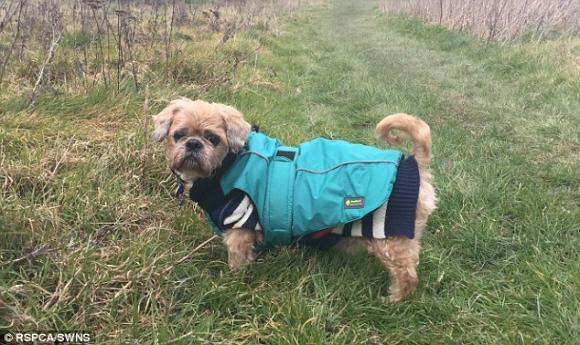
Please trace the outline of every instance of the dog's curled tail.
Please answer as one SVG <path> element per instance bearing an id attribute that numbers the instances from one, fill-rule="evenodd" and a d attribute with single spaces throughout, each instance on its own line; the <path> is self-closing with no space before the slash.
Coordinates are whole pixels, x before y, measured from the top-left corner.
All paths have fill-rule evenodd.
<path id="1" fill-rule="evenodd" d="M 426 168 L 430 161 L 431 141 L 430 128 L 425 122 L 420 119 L 410 115 L 402 113 L 398 113 L 387 116 L 377 124 L 376 131 L 377 138 L 384 140 L 392 145 L 399 145 L 403 143 L 405 138 L 404 134 L 394 134 L 391 132 L 394 128 L 400 130 L 411 136 L 413 141 L 413 154 L 418 163 L 421 168 Z"/>

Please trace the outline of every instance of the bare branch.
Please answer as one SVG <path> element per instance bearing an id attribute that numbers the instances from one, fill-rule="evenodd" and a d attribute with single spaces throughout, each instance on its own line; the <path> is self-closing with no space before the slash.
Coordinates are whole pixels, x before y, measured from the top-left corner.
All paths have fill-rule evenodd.
<path id="1" fill-rule="evenodd" d="M 25 6 L 26 2 L 25 0 L 20 0 L 20 4 L 18 13 L 17 26 L 16 32 L 13 40 L 9 50 L 2 65 L 2 68 L 0 72 L 0 88 L 1 88 L 3 80 L 5 73 L 6 67 L 13 51 L 17 41 L 20 36 L 21 28 L 21 18 L 23 7 Z"/>
<path id="2" fill-rule="evenodd" d="M 30 97 L 30 103 L 32 103 L 36 94 L 38 88 L 42 81 L 44 74 L 45 69 L 51 61 L 54 55 L 56 49 L 62 36 L 60 31 L 58 33 L 53 30 L 53 35 L 52 42 L 50 47 L 46 58 L 40 69 L 39 73 Z"/>

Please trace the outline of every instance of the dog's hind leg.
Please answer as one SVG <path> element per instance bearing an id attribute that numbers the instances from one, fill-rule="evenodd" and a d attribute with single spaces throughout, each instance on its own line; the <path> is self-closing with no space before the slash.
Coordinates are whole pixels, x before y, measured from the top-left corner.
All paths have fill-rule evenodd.
<path id="1" fill-rule="evenodd" d="M 414 292 L 418 284 L 417 268 L 419 261 L 419 255 L 420 245 L 418 240 L 401 237 L 392 237 L 385 239 L 376 239 L 369 241 L 369 248 L 371 251 L 389 271 L 391 280 L 389 290 L 389 302 L 397 302 L 401 301 Z"/>

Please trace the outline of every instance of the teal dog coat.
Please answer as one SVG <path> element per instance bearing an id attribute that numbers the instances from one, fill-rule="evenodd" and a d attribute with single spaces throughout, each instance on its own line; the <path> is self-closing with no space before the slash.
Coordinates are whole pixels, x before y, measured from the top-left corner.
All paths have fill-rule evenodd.
<path id="1" fill-rule="evenodd" d="M 414 236 L 414 223 L 419 184 L 417 163 L 412 156 L 405 160 L 398 150 L 385 150 L 365 145 L 349 143 L 345 141 L 317 138 L 294 147 L 283 146 L 279 141 L 258 132 L 250 132 L 244 147 L 237 155 L 230 154 L 211 177 L 196 181 L 190 191 L 190 197 L 203 208 L 214 230 L 221 236 L 226 229 L 238 227 L 262 230 L 266 245 L 287 245 L 297 240 L 309 238 L 319 239 L 323 235 L 358 236 L 372 238 L 382 238 L 393 235 Z M 396 195 L 399 201 L 393 206 L 389 200 Z"/>

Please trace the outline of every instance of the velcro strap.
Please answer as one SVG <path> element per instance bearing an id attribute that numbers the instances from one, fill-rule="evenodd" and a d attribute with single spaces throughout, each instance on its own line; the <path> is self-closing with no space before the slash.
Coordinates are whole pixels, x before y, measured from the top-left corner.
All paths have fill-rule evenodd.
<path id="1" fill-rule="evenodd" d="M 291 243 L 292 239 L 292 234 L 291 230 L 292 226 L 293 192 L 294 186 L 295 168 L 294 159 L 296 148 L 288 147 L 280 147 L 277 154 L 270 163 L 268 181 L 267 198 L 265 208 L 266 221 L 264 235 L 265 243 L 271 245 L 287 245 Z"/>
<path id="2" fill-rule="evenodd" d="M 276 154 L 277 157 L 285 157 L 289 159 L 290 160 L 294 160 L 295 155 L 295 151 L 291 151 L 281 150 L 279 148 Z"/>

